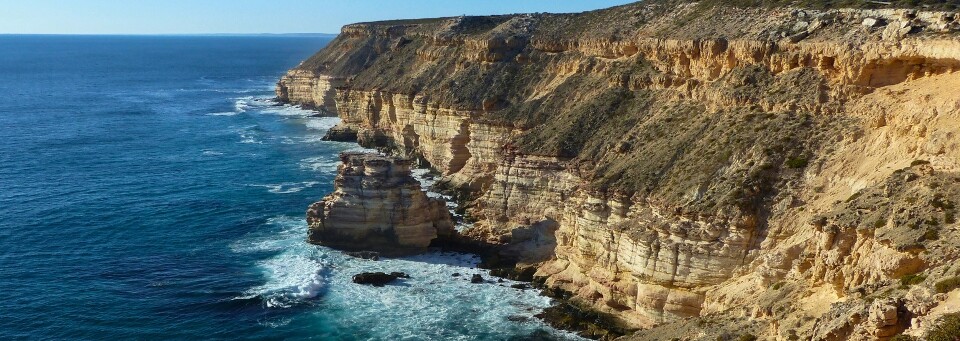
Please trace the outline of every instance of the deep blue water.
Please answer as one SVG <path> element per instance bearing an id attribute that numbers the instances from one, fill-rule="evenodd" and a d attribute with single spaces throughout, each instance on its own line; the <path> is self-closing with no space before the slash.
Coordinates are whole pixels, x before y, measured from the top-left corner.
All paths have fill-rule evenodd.
<path id="1" fill-rule="evenodd" d="M 308 112 L 271 103 L 273 85 L 282 73 L 326 44 L 327 38 L 284 37 L 0 36 L 0 339 L 212 339 L 424 340 L 433 339 L 497 340 L 547 334 L 567 338 L 531 317 L 550 302 L 531 291 L 524 292 L 491 284 L 476 285 L 449 276 L 454 272 L 475 273 L 475 259 L 467 255 L 433 254 L 377 262 L 352 259 L 332 250 L 306 244 L 303 213 L 308 204 L 330 191 L 340 151 L 358 148 L 352 144 L 319 141 L 325 130 L 337 122 L 335 118 L 311 118 Z M 381 270 L 409 272 L 414 278 L 402 284 L 377 289 L 348 283 L 351 275 L 364 270 Z"/>

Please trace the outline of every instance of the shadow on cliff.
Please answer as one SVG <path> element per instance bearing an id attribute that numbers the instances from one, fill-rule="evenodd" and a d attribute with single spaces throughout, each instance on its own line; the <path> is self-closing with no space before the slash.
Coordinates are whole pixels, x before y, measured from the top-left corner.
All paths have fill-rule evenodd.
<path id="1" fill-rule="evenodd" d="M 492 243 L 457 234 L 448 238 L 434 240 L 430 247 L 446 251 L 458 252 L 474 254 L 482 258 L 478 268 L 491 270 L 491 275 L 519 281 L 533 281 L 533 276 L 536 271 L 536 265 L 550 259 L 554 253 L 557 243 L 555 233 L 560 224 L 551 219 L 546 219 L 527 226 L 519 226 L 511 230 L 510 238 L 502 243 Z"/>

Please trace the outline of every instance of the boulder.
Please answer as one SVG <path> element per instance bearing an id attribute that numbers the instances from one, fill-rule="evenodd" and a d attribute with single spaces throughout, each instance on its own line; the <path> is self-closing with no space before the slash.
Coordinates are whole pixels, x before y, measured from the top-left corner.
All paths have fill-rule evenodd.
<path id="1" fill-rule="evenodd" d="M 394 273 L 389 274 L 381 272 L 366 272 L 357 274 L 352 277 L 352 281 L 358 284 L 371 285 L 381 287 L 399 278 L 401 278 Z"/>
<path id="2" fill-rule="evenodd" d="M 877 27 L 879 27 L 885 25 L 884 20 L 879 18 L 868 17 L 863 20 L 861 24 L 864 26 L 872 28 Z"/>

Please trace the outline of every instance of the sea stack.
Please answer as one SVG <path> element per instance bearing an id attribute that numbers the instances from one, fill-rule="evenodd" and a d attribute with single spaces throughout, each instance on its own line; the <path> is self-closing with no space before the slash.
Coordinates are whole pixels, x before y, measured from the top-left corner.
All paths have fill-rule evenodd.
<path id="1" fill-rule="evenodd" d="M 334 192 L 308 207 L 307 220 L 309 227 L 308 241 L 312 243 L 349 251 L 373 251 L 388 255 L 401 255 L 422 252 L 435 240 L 450 236 L 454 232 L 452 219 L 443 200 L 428 197 L 411 173 L 412 160 L 369 153 L 353 153 L 340 154 L 342 163 L 338 169 Z"/>

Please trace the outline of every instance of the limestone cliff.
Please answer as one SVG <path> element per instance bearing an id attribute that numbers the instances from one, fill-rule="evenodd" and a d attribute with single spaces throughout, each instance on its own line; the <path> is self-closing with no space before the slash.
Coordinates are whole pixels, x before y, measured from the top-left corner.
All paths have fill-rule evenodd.
<path id="1" fill-rule="evenodd" d="M 960 168 L 960 29 L 955 12 L 907 9 L 850 9 L 728 6 L 718 1 L 650 1 L 579 14 L 540 14 L 411 20 L 347 25 L 331 44 L 280 79 L 276 93 L 282 100 L 323 108 L 343 118 L 331 137 L 343 136 L 425 161 L 442 175 L 440 185 L 455 194 L 473 224 L 465 233 L 476 239 L 509 246 L 522 257 L 530 236 L 549 231 L 550 255 L 543 257 L 544 239 L 523 259 L 547 285 L 571 291 L 580 302 L 616 315 L 642 330 L 633 337 L 652 339 L 716 339 L 750 333 L 773 339 L 885 339 L 900 333 L 922 336 L 943 316 L 960 311 L 956 291 L 938 283 L 957 277 L 958 231 L 953 204 Z"/>
<path id="2" fill-rule="evenodd" d="M 363 153 L 345 153 L 340 155 L 342 163 L 338 170 L 334 192 L 309 207 L 307 214 L 310 242 L 335 248 L 353 251 L 374 251 L 394 255 L 424 251 L 436 238 L 449 236 L 453 231 L 453 223 L 444 201 L 429 198 L 421 189 L 418 181 L 411 176 L 411 161 Z"/>

